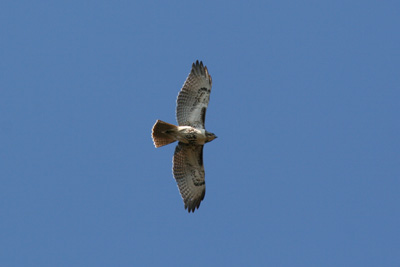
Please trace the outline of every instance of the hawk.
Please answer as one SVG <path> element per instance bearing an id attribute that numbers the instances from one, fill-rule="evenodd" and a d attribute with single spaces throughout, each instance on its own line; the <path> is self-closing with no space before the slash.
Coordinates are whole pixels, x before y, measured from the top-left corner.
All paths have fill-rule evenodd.
<path id="1" fill-rule="evenodd" d="M 202 62 L 196 61 L 192 66 L 191 71 L 178 95 L 177 101 L 176 114 L 177 121 L 179 126 L 173 125 L 160 120 L 157 120 L 152 129 L 152 138 L 156 148 L 178 141 L 173 158 L 173 174 L 183 200 L 185 208 L 189 213 L 194 211 L 198 208 L 205 195 L 205 175 L 203 161 L 203 148 L 204 144 L 213 140 L 218 136 L 205 130 L 205 117 L 211 91 L 212 81 L 207 69 Z"/>

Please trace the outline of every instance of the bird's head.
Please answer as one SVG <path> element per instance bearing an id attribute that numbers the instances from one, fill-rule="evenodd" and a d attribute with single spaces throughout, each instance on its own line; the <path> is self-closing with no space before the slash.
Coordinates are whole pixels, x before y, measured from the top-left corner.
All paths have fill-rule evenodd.
<path id="1" fill-rule="evenodd" d="M 217 136 L 213 133 L 207 131 L 205 132 L 206 136 L 206 142 L 209 142 L 217 138 Z"/>

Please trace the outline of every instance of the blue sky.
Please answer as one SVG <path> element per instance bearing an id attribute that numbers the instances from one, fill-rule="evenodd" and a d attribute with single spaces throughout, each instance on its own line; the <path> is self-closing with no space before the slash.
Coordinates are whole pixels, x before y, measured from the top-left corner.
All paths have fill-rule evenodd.
<path id="1" fill-rule="evenodd" d="M 0 5 L 0 199 L 0 261 L 2 266 L 229 266 L 400 266 L 400 214 L 400 143 L 399 139 L 400 59 L 400 4 L 395 1 L 139 1 L 4 1 Z M 174 145 L 155 149 L 150 136 L 152 126 L 157 118 L 175 124 L 175 100 L 193 62 L 198 59 L 206 64 L 213 78 L 213 89 L 206 120 L 206 128 L 220 137 L 206 146 L 204 152 L 207 192 L 199 210 L 192 214 L 186 213 L 171 172 Z"/>

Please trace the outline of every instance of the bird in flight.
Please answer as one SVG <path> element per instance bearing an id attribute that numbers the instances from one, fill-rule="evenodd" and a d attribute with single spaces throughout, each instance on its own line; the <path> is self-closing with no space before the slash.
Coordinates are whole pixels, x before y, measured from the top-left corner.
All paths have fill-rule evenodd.
<path id="1" fill-rule="evenodd" d="M 192 66 L 191 71 L 178 95 L 176 111 L 176 115 L 178 126 L 157 120 L 152 129 L 152 136 L 153 142 L 156 148 L 178 141 L 173 158 L 173 174 L 176 181 L 185 206 L 189 213 L 194 211 L 198 208 L 205 195 L 205 175 L 203 161 L 203 148 L 204 144 L 213 140 L 218 136 L 205 130 L 205 117 L 211 91 L 212 81 L 207 69 L 202 62 L 196 61 Z"/>

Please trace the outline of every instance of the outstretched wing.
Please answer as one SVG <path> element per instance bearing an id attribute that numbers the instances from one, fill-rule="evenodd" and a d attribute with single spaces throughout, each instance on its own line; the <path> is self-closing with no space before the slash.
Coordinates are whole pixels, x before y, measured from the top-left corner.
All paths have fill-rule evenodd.
<path id="1" fill-rule="evenodd" d="M 192 65 L 192 69 L 183 86 L 177 98 L 177 104 L 176 115 L 179 126 L 190 126 L 205 129 L 205 117 L 206 111 L 209 101 L 211 91 L 212 81 L 211 77 L 208 72 L 207 67 L 203 66 L 202 62 L 197 61 Z"/>
<path id="2" fill-rule="evenodd" d="M 199 208 L 201 202 L 204 198 L 205 194 L 205 175 L 203 163 L 203 145 L 191 145 L 180 142 L 176 147 L 173 159 L 173 174 L 175 178 L 186 209 L 190 212 L 194 212 L 195 208 Z"/>

